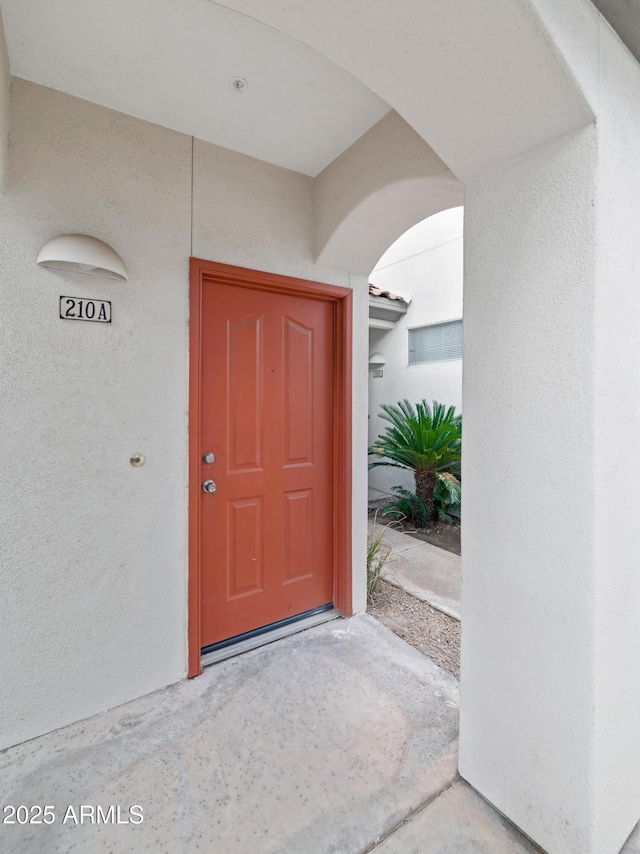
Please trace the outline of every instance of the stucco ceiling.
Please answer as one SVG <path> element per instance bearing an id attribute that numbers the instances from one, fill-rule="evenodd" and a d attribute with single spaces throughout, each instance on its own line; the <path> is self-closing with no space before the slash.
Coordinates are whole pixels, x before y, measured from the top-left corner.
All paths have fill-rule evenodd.
<path id="1" fill-rule="evenodd" d="M 308 175 L 314 176 L 389 111 L 389 106 L 356 79 L 303 44 L 271 28 L 207 0 L 55 0 L 2 0 L 1 4 L 12 74 Z M 234 75 L 247 79 L 248 87 L 238 94 L 229 83 Z"/>
<path id="2" fill-rule="evenodd" d="M 594 4 L 618 33 L 622 40 L 640 62 L 640 0 L 593 0 Z"/>

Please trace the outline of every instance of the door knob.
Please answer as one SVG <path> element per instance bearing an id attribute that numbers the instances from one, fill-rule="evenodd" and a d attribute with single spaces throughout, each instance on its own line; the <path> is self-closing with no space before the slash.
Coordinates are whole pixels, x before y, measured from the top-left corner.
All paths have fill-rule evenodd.
<path id="1" fill-rule="evenodd" d="M 214 481 L 210 479 L 208 479 L 203 482 L 202 486 L 203 492 L 211 494 L 216 492 L 217 487 Z"/>

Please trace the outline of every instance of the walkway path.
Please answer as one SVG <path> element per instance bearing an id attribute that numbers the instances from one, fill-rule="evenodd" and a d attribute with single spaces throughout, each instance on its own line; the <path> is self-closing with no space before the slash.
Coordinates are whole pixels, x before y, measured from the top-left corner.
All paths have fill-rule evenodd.
<path id="1" fill-rule="evenodd" d="M 383 572 L 384 580 L 403 589 L 408 593 L 450 616 L 460 621 L 461 579 L 461 560 L 460 556 L 400 532 L 390 527 L 369 522 L 369 530 L 383 533 L 384 541 L 392 547 L 391 557 Z"/>

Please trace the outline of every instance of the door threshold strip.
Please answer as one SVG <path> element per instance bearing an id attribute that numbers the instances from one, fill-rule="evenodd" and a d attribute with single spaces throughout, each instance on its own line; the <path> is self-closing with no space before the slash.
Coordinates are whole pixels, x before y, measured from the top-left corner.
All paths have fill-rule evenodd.
<path id="1" fill-rule="evenodd" d="M 238 640 L 238 641 L 205 653 L 201 657 L 201 667 L 203 668 L 228 658 L 233 657 L 313 627 L 335 619 L 341 616 L 337 610 L 332 608 L 311 615 L 274 628 L 253 636 Z"/>

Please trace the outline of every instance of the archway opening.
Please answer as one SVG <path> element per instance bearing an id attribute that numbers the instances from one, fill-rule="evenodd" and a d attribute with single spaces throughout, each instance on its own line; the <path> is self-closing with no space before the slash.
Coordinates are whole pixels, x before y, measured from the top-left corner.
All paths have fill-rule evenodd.
<path id="1" fill-rule="evenodd" d="M 424 414 L 434 417 L 441 406 L 455 424 L 462 408 L 463 207 L 455 207 L 430 216 L 410 228 L 385 251 L 369 276 L 368 442 L 370 466 L 368 476 L 368 612 L 459 679 L 461 554 L 460 444 L 448 455 L 435 448 L 438 432 L 418 433 L 414 417 L 420 417 L 422 401 L 430 408 Z M 421 472 L 433 469 L 433 507 L 426 507 L 419 486 Z M 460 435 L 455 425 L 451 437 Z M 442 456 L 436 463 L 434 453 Z"/>

